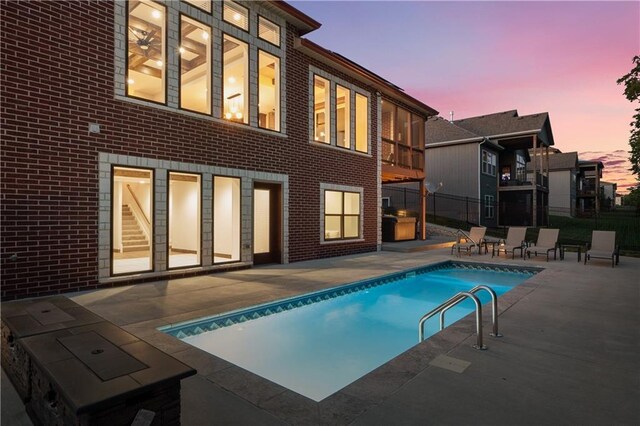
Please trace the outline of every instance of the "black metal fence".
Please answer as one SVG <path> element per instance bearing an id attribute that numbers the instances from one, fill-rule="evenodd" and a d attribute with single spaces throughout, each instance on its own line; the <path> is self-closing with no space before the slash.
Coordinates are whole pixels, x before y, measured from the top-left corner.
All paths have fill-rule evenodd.
<path id="1" fill-rule="evenodd" d="M 560 228 L 560 243 L 586 244 L 591 241 L 592 230 L 607 230 L 616 231 L 616 238 L 621 249 L 628 254 L 640 254 L 640 215 L 634 206 L 624 207 L 616 206 L 607 210 L 602 208 L 598 213 L 593 209 L 582 211 L 574 208 L 538 206 L 540 216 L 548 217 L 548 227 Z M 503 218 L 529 216 L 531 207 L 517 202 L 504 202 L 487 204 L 477 198 L 456 196 L 451 194 L 436 192 L 427 195 L 426 223 L 433 223 L 457 229 L 466 229 L 481 224 L 487 227 L 490 235 L 501 237 L 505 236 L 510 223 Z M 419 216 L 421 200 L 419 190 L 408 187 L 383 187 L 383 214 L 396 214 L 399 210 L 409 216 Z M 537 239 L 538 228 L 531 227 L 527 234 L 527 239 L 533 241 Z M 498 224 L 498 215 L 503 220 Z M 491 222 L 491 215 L 495 220 Z"/>

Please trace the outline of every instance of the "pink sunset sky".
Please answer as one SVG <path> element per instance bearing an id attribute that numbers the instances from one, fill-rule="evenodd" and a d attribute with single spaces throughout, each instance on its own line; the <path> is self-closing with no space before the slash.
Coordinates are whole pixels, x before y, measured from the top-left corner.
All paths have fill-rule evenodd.
<path id="1" fill-rule="evenodd" d="M 636 183 L 628 168 L 628 138 L 634 105 L 623 97 L 623 87 L 616 84 L 616 80 L 631 69 L 633 56 L 640 53 L 640 2 L 524 2 L 520 1 L 502 2 L 358 1 L 344 2 L 322 1 L 293 1 L 293 5 L 323 24 L 321 28 L 305 37 L 353 60 L 403 88 L 408 93 L 436 109 L 447 119 L 453 110 L 456 119 L 513 109 L 523 115 L 545 111 L 549 112 L 556 145 L 563 152 L 578 151 L 583 160 L 599 159 L 605 163 L 604 180 L 618 183 L 619 193 Z"/>

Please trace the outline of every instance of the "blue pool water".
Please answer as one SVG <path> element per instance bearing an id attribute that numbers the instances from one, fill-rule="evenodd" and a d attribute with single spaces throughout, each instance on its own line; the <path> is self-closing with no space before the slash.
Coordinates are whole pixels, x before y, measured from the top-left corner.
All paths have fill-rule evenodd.
<path id="1" fill-rule="evenodd" d="M 222 316 L 213 317 L 174 326 L 163 330 L 190 344 L 312 399 L 319 401 L 400 354 L 418 343 L 418 322 L 421 316 L 455 294 L 481 284 L 490 286 L 500 296 L 530 277 L 533 271 L 476 270 L 452 264 L 426 272 L 411 273 L 378 281 L 370 281 L 358 287 L 346 286 L 347 290 L 333 289 L 333 293 L 325 291 Z M 467 300 L 447 312 L 445 325 L 449 325 L 473 311 L 473 301 Z M 425 338 L 439 331 L 437 315 L 425 324 Z M 487 293 L 481 292 L 477 294 L 483 303 L 490 301 Z M 484 316 L 490 315 L 490 310 L 485 309 Z"/>

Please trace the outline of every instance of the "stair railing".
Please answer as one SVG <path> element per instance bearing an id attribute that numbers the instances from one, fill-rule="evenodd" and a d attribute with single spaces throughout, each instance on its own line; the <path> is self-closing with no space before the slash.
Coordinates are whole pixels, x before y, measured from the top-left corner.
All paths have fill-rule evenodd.
<path id="1" fill-rule="evenodd" d="M 147 238 L 150 242 L 152 241 L 151 234 L 151 223 L 149 219 L 142 208 L 141 204 L 138 199 L 134 192 L 128 183 L 126 186 L 134 202 L 133 208 L 131 209 L 137 221 L 141 226 L 142 230 Z"/>

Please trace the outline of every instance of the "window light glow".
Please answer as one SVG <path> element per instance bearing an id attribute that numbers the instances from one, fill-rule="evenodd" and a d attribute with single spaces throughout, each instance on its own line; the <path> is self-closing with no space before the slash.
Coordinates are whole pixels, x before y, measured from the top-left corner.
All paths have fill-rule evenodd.
<path id="1" fill-rule="evenodd" d="M 152 13 L 152 17 L 156 19 L 157 19 L 161 18 L 162 15 L 160 11 L 156 10 L 153 10 Z"/>
<path id="2" fill-rule="evenodd" d="M 127 80 L 127 82 L 129 85 L 133 85 L 135 83 L 134 79 L 131 79 L 131 78 Z"/>
<path id="3" fill-rule="evenodd" d="M 233 16 L 233 19 L 236 21 L 240 21 L 242 17 L 239 13 L 235 13 Z"/>
<path id="4" fill-rule="evenodd" d="M 182 47 L 179 48 L 179 53 L 182 54 L 186 53 L 185 52 L 185 49 Z"/>

